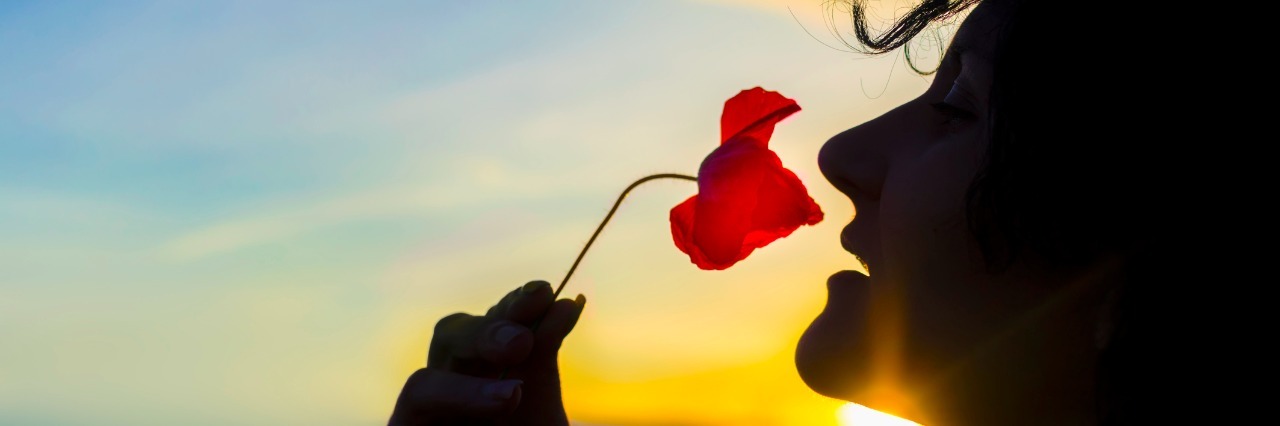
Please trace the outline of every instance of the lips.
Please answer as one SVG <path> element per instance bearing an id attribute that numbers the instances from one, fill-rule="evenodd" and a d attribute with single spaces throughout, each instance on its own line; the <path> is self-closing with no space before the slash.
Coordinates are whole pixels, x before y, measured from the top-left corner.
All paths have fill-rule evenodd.
<path id="1" fill-rule="evenodd" d="M 844 249 L 855 257 L 867 273 L 871 273 L 873 264 L 878 264 L 877 252 L 874 249 L 875 246 L 873 237 L 874 233 L 860 222 L 855 220 L 845 227 L 841 233 L 840 238 L 841 245 Z"/>
<path id="2" fill-rule="evenodd" d="M 855 286 L 864 286 L 869 285 L 869 277 L 860 271 L 846 270 L 837 272 L 829 277 L 827 282 L 827 286 L 829 294 L 828 305 L 823 309 L 830 308 L 831 299 L 839 299 L 843 296 L 847 296 L 843 292 L 848 291 L 849 288 Z"/>

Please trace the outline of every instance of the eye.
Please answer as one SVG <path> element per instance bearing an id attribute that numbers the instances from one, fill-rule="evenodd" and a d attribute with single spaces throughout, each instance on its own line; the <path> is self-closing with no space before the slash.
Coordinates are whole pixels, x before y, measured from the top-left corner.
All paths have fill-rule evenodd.
<path id="1" fill-rule="evenodd" d="M 942 101 L 930 104 L 937 112 L 945 118 L 943 124 L 949 126 L 954 126 L 966 124 L 974 121 L 978 119 L 973 100 L 958 81 Z"/>
<path id="2" fill-rule="evenodd" d="M 943 101 L 930 104 L 937 112 L 945 117 L 948 124 L 956 124 L 960 122 L 971 121 L 977 118 L 974 114 L 962 108 Z"/>

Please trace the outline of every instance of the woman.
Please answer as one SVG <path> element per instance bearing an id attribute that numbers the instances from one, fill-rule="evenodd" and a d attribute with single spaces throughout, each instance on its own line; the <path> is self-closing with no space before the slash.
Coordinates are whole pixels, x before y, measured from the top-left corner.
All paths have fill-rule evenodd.
<path id="1" fill-rule="evenodd" d="M 858 2 L 852 7 L 858 42 L 873 54 L 901 48 L 928 25 L 968 11 L 928 90 L 918 98 L 828 140 L 818 159 L 826 178 L 855 203 L 857 215 L 840 236 L 844 247 L 863 261 L 871 277 L 850 271 L 835 273 L 828 282 L 828 304 L 802 337 L 795 359 L 804 382 L 820 393 L 900 413 L 927 424 L 1128 424 L 1149 408 L 1136 395 L 1151 395 L 1162 382 L 1150 380 L 1145 360 L 1166 350 L 1156 318 L 1168 318 L 1168 305 L 1154 303 L 1157 285 L 1174 278 L 1161 263 L 1176 257 L 1163 219 L 1172 195 L 1160 178 L 1174 175 L 1170 163 L 1153 161 L 1163 140 L 1149 136 L 1155 119 L 1132 112 L 1151 92 L 1132 79 L 1118 78 L 1110 60 L 1123 60 L 1130 54 L 1106 48 L 1125 26 L 1123 17 L 1075 14 L 1049 2 L 1005 0 L 926 1 L 885 31 L 871 36 Z M 553 301 L 548 283 L 535 281 L 510 293 L 484 316 L 454 315 L 439 321 L 426 368 L 409 377 L 390 421 L 392 425 L 467 423 L 468 419 L 499 418 L 508 424 L 568 424 L 559 395 L 556 352 L 581 312 L 584 299 Z M 533 333 L 527 325 L 549 308 L 545 322 Z M 493 379 L 504 369 L 521 381 Z"/>

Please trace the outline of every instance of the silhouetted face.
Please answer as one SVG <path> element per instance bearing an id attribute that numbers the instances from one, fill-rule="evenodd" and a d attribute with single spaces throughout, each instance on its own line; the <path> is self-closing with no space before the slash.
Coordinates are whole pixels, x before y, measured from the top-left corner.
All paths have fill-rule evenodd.
<path id="1" fill-rule="evenodd" d="M 982 256 L 967 225 L 965 195 L 984 157 L 988 139 L 988 96 L 992 82 L 992 60 L 999 14 L 984 2 L 962 24 L 927 92 L 881 116 L 830 138 L 818 156 L 825 177 L 852 200 L 857 214 L 841 235 L 842 246 L 863 260 L 869 271 L 869 280 L 858 273 L 840 272 L 830 278 L 828 305 L 807 330 L 797 350 L 797 366 L 805 382 L 820 393 L 871 405 L 875 408 L 902 410 L 891 402 L 876 408 L 875 394 L 883 386 L 905 391 L 927 407 L 937 386 L 984 342 L 1007 326 L 1007 323 L 1046 296 L 1037 286 L 1023 285 L 1038 278 L 1016 266 L 1000 275 L 987 274 Z"/>

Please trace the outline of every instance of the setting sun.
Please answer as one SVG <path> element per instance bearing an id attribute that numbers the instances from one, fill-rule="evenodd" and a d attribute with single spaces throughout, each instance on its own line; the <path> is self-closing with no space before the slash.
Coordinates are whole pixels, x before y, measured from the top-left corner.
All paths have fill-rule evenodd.
<path id="1" fill-rule="evenodd" d="M 917 425 L 919 424 L 884 413 L 876 411 L 858 404 L 852 403 L 848 403 L 838 408 L 837 415 L 840 426 L 906 426 Z"/>

